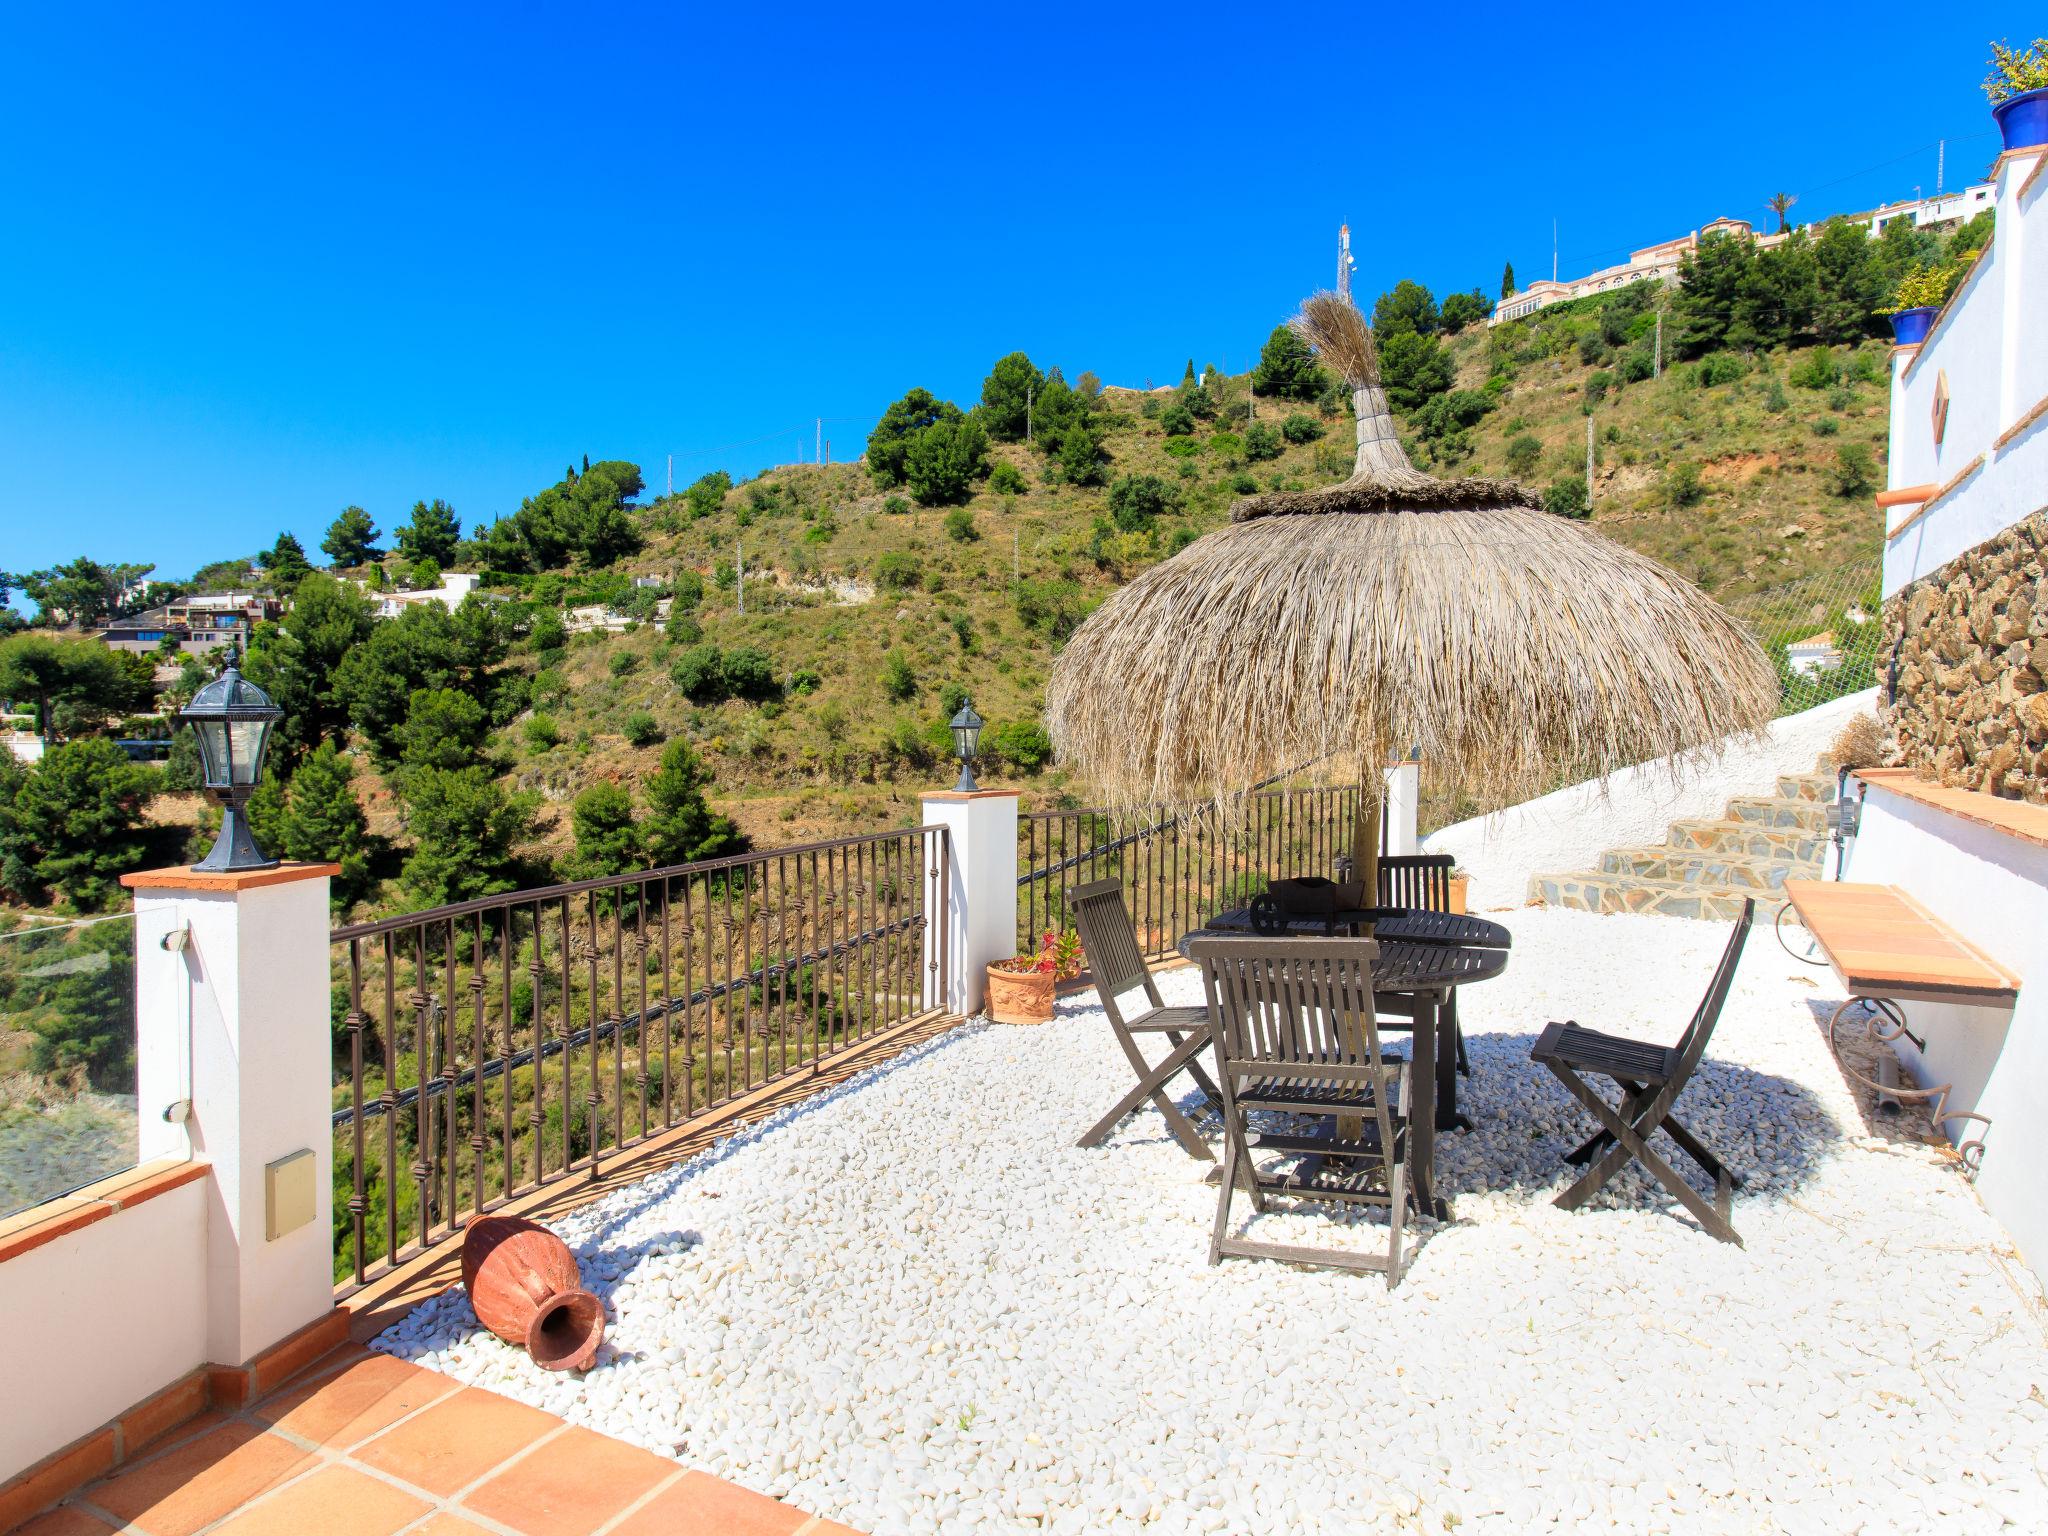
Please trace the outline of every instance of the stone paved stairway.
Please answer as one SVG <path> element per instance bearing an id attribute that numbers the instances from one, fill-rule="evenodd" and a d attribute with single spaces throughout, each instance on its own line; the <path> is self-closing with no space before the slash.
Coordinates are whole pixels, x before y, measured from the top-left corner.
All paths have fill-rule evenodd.
<path id="1" fill-rule="evenodd" d="M 1778 777 L 1775 794 L 1732 798 L 1721 819 L 1673 821 L 1662 845 L 1615 849 L 1602 854 L 1598 870 L 1534 875 L 1528 893 L 1532 903 L 1600 912 L 1650 912 L 1693 918 L 1735 918 L 1745 897 L 1757 898 L 1760 918 L 1772 918 L 1783 902 L 1780 892 L 1786 878 L 1821 876 L 1828 846 L 1827 809 L 1835 796 L 1837 778 L 1824 757 L 1813 773 Z"/>

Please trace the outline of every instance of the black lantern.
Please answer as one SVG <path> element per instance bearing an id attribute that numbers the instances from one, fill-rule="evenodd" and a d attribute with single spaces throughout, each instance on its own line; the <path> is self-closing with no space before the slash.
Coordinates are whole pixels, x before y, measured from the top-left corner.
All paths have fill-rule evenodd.
<path id="1" fill-rule="evenodd" d="M 977 751 L 979 738 L 984 722 L 975 712 L 970 703 L 963 703 L 962 707 L 951 720 L 950 727 L 954 740 L 956 754 L 962 765 L 960 777 L 954 788 L 956 792 L 978 792 L 978 787 L 971 774 L 971 763 Z"/>
<path id="2" fill-rule="evenodd" d="M 223 822 L 215 844 L 195 869 L 213 873 L 274 868 L 279 861 L 265 856 L 251 834 L 242 810 L 260 779 L 272 724 L 284 714 L 261 689 L 243 679 L 232 656 L 223 673 L 200 689 L 179 717 L 192 724 L 201 753 L 204 789 L 223 809 Z"/>

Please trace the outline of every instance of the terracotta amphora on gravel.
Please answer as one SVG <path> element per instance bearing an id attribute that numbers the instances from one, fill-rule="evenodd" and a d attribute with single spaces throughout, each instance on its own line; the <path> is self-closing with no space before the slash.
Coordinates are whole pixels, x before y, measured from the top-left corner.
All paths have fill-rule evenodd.
<path id="1" fill-rule="evenodd" d="M 519 1217 L 487 1217 L 470 1225 L 461 1254 L 463 1281 L 478 1319 L 505 1342 L 525 1348 L 535 1363 L 549 1370 L 583 1370 L 592 1363 L 605 1334 L 605 1310 L 598 1298 L 582 1286 L 579 1268 L 565 1243 L 546 1227 Z"/>

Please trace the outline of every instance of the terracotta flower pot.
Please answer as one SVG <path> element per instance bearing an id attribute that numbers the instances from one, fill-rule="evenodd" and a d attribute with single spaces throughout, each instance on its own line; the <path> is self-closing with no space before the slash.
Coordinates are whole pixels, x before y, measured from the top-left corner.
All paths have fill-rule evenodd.
<path id="1" fill-rule="evenodd" d="M 1452 875 L 1449 879 L 1449 909 L 1454 914 L 1467 914 L 1468 908 L 1469 875 Z"/>
<path id="2" fill-rule="evenodd" d="M 989 1014 L 998 1022 L 1013 1024 L 1045 1023 L 1053 1018 L 1056 978 L 1052 972 L 1008 970 L 997 964 L 987 966 Z"/>
<path id="3" fill-rule="evenodd" d="M 603 1303 L 580 1284 L 580 1270 L 565 1243 L 545 1227 L 519 1217 L 487 1217 L 469 1226 L 462 1252 L 463 1282 L 479 1320 L 505 1342 L 525 1348 L 535 1363 L 548 1370 L 580 1370 L 589 1367 L 605 1335 Z"/>

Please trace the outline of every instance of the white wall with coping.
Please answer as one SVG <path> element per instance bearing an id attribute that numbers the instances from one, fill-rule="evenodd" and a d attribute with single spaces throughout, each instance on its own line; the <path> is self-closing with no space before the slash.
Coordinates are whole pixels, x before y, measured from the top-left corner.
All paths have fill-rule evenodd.
<path id="1" fill-rule="evenodd" d="M 1889 509 L 1882 592 L 1887 597 L 2048 505 L 2048 417 L 1997 447 L 1997 439 L 2048 397 L 2048 227 L 2040 221 L 2048 200 L 2048 173 L 2027 184 L 2042 160 L 2042 151 L 2003 155 L 1996 170 L 1996 234 L 1921 346 L 1894 352 L 1887 471 L 1887 487 L 1946 486 L 1981 456 L 1983 464 L 1958 488 L 1920 517 L 1918 503 Z M 1937 393 L 1945 388 L 1948 400 L 1945 428 L 1937 443 L 1934 428 Z"/>
<path id="2" fill-rule="evenodd" d="M 1778 775 L 1810 772 L 1848 719 L 1875 709 L 1877 690 L 1872 688 L 1772 722 L 1760 739 L 1729 738 L 1718 757 L 1677 762 L 1667 759 L 1634 766 L 1554 792 L 1492 814 L 1444 827 L 1422 839 L 1427 852 L 1452 853 L 1471 878 L 1467 902 L 1475 908 L 1495 909 L 1526 904 L 1530 876 L 1594 869 L 1606 850 L 1664 843 L 1672 820 L 1720 818 L 1730 797 L 1774 794 Z"/>
<path id="3" fill-rule="evenodd" d="M 1980 1136 L 1986 1150 L 1975 1188 L 1988 1209 L 2001 1220 L 2034 1272 L 2048 1282 L 2048 1117 L 2041 1110 L 2048 1079 L 2048 849 L 1898 794 L 1879 783 L 1865 786 L 1860 832 L 1851 849 L 1847 879 L 1900 886 L 1935 915 L 2022 979 L 2014 1010 L 1916 1002 L 1903 1004 L 1911 1027 L 1928 1042 L 1925 1054 L 1903 1039 L 1896 1044 L 1905 1073 L 1922 1086 L 1953 1083 L 1949 1108 L 1981 1112 L 1993 1121 L 1988 1129 L 1972 1122 L 1951 1122 L 1944 1128 L 1957 1142 Z"/>
<path id="4" fill-rule="evenodd" d="M 17 1338 L 3 1374 L 0 1417 L 0 1482 L 101 1426 L 208 1361 L 206 1263 L 209 1191 L 203 1179 L 169 1190 L 0 1263 L 0 1315 L 12 1319 Z"/>
<path id="5" fill-rule="evenodd" d="M 939 958 L 942 937 L 946 964 L 938 973 L 941 1007 L 964 1016 L 979 1013 L 985 1002 L 987 964 L 1016 954 L 1019 792 L 983 791 L 969 794 L 949 792 L 923 797 L 921 808 L 923 825 L 946 825 L 951 845 L 945 923 L 929 922 L 925 930 L 926 973 Z"/>

